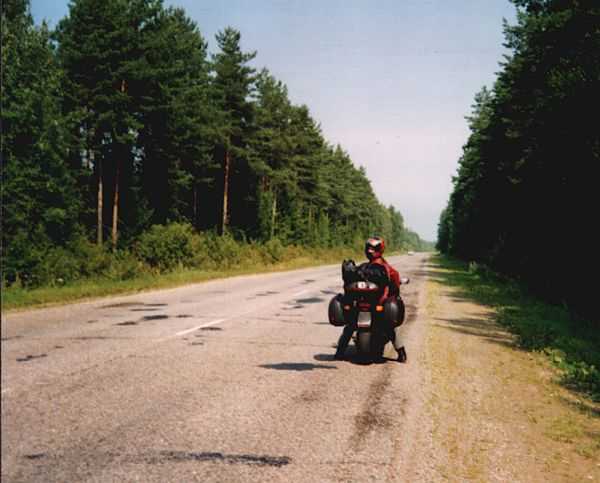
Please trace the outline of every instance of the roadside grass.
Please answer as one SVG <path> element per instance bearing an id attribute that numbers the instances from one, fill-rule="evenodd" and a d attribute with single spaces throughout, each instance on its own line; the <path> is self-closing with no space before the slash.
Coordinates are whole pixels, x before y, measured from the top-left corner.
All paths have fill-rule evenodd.
<path id="1" fill-rule="evenodd" d="M 340 263 L 345 257 L 358 259 L 363 256 L 354 250 L 342 248 L 293 250 L 289 258 L 267 263 L 254 259 L 246 259 L 231 267 L 215 270 L 187 269 L 180 268 L 165 273 L 153 272 L 144 272 L 131 279 L 120 280 L 99 276 L 78 280 L 61 286 L 46 286 L 30 289 L 14 286 L 2 288 L 2 311 L 22 310 L 47 306 L 64 304 L 113 295 L 123 295 L 156 289 L 169 288 L 216 279 L 248 274 L 291 270 L 326 264 Z"/>
<path id="2" fill-rule="evenodd" d="M 439 274 L 442 282 L 459 289 L 459 295 L 491 307 L 495 310 L 497 322 L 508 329 L 517 336 L 519 346 L 523 349 L 543 354 L 559 369 L 561 383 L 568 388 L 587 395 L 595 402 L 600 402 L 600 332 L 591 321 L 574 317 L 564 307 L 547 304 L 533 296 L 515 282 L 502 277 L 475 263 L 470 264 L 436 254 L 430 261 L 443 270 Z"/>

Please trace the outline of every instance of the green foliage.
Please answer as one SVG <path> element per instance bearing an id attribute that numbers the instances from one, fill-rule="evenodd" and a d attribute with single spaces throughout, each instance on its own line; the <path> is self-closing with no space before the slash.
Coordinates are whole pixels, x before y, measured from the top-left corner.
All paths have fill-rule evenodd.
<path id="1" fill-rule="evenodd" d="M 494 309 L 498 323 L 506 327 L 517 336 L 519 347 L 525 350 L 536 351 L 547 355 L 561 372 L 561 380 L 565 385 L 588 394 L 596 400 L 600 400 L 600 335 L 590 319 L 581 319 L 572 315 L 564 308 L 547 304 L 534 295 L 524 286 L 491 270 L 487 266 L 475 263 L 467 263 L 445 257 L 437 257 L 434 261 L 445 270 L 441 273 L 442 281 L 461 290 L 460 295 L 488 305 Z"/>
<path id="2" fill-rule="evenodd" d="M 286 253 L 286 249 L 279 239 L 273 238 L 265 242 L 261 247 L 261 253 L 263 261 L 267 264 L 271 264 L 279 262 L 284 260 Z"/>
<path id="3" fill-rule="evenodd" d="M 140 236 L 138 241 L 135 246 L 134 250 L 137 257 L 142 261 L 151 267 L 161 271 L 166 271 L 171 270 L 177 267 L 183 267 L 190 263 L 194 256 L 194 245 L 193 241 L 194 235 L 193 229 L 190 224 L 177 223 L 173 223 L 168 225 L 154 225 Z"/>
<path id="4" fill-rule="evenodd" d="M 492 91 L 484 88 L 475 98 L 472 117 L 468 118 L 471 134 L 464 148 L 450 200 L 440 219 L 437 247 L 442 251 L 468 260 L 478 260 L 503 273 L 519 278 L 548 300 L 567 305 L 575 312 L 591 316 L 596 313 L 594 288 L 581 273 L 581 266 L 597 266 L 600 259 L 597 250 L 582 250 L 584 246 L 596 247 L 600 242 L 594 226 L 595 187 L 600 159 L 600 132 L 593 121 L 600 98 L 600 7 L 597 2 L 575 2 L 522 0 L 515 2 L 518 8 L 518 24 L 505 27 L 506 44 L 514 53 L 504 64 Z"/>
<path id="5" fill-rule="evenodd" d="M 65 161 L 68 153 L 67 132 L 71 123 L 60 112 L 62 73 L 56 65 L 48 31 L 45 25 L 39 28 L 34 27 L 25 2 L 5 2 L 2 8 L 2 195 L 2 261 L 4 278 L 9 281 L 19 280 L 26 285 L 38 283 L 38 275 L 34 275 L 37 265 L 43 260 L 45 251 L 54 246 L 64 246 L 78 231 L 78 211 L 80 207 L 74 178 Z"/>
<path id="6" fill-rule="evenodd" d="M 328 145 L 307 106 L 295 106 L 289 99 L 286 86 L 264 69 L 258 75 L 250 65 L 257 52 L 243 52 L 240 32 L 228 27 L 216 35 L 217 51 L 208 59 L 208 45 L 198 28 L 180 8 L 165 8 L 161 0 L 73 0 L 55 32 L 33 25 L 27 0 L 2 2 L 2 158 L 2 250 L 3 283 L 34 287 L 69 283 L 85 278 L 102 277 L 121 280 L 151 271 L 167 272 L 182 269 L 228 269 L 249 261 L 272 264 L 308 248 L 358 247 L 374 232 L 385 237 L 390 250 L 417 250 L 427 245 L 404 225 L 402 215 L 393 207 L 384 207 L 378 200 L 363 168 L 357 168 L 342 147 Z M 103 242 L 112 235 L 112 254 L 106 251 Z"/>

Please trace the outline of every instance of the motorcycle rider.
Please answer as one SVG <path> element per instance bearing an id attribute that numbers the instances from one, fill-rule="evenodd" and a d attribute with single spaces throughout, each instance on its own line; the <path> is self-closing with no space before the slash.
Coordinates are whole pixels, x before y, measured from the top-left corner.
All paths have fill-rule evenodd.
<path id="1" fill-rule="evenodd" d="M 390 280 L 388 297 L 395 297 L 399 298 L 401 281 L 399 273 L 383 258 L 383 253 L 385 249 L 385 241 L 380 237 L 375 236 L 368 239 L 365 245 L 365 255 L 369 261 L 369 265 L 379 265 L 384 268 L 389 282 Z M 338 345 L 335 355 L 335 359 L 343 359 L 345 351 L 355 330 L 357 329 L 356 320 L 345 325 L 342 333 L 338 341 Z M 406 362 L 407 358 L 405 347 L 401 343 L 398 334 L 398 326 L 394 327 L 387 327 L 388 333 L 388 337 L 392 343 L 398 354 L 397 359 L 400 362 Z"/>

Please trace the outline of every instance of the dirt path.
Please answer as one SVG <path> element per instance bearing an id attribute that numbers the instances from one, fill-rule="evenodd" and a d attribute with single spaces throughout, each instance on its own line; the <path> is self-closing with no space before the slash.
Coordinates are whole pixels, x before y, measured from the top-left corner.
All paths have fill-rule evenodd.
<path id="1" fill-rule="evenodd" d="M 457 296 L 453 290 L 435 281 L 436 269 L 429 267 L 430 271 L 419 322 L 424 324 L 423 345 L 418 361 L 421 369 L 423 403 L 418 410 L 419 428 L 412 445 L 412 455 L 403 461 L 402 481 L 563 482 L 600 481 L 600 406 L 569 393 L 555 383 L 556 373 L 542 356 L 518 350 L 512 336 L 493 322 L 493 314 L 489 309 Z"/>

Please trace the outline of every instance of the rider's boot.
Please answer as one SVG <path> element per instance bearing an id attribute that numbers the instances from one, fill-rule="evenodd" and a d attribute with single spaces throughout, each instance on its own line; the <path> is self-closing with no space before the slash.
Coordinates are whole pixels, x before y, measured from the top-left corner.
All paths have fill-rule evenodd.
<path id="1" fill-rule="evenodd" d="M 401 347 L 397 349 L 398 354 L 397 361 L 401 363 L 406 363 L 407 359 L 407 356 L 406 351 L 404 346 L 401 346 Z"/>
<path id="2" fill-rule="evenodd" d="M 352 336 L 354 328 L 351 324 L 345 326 L 343 331 L 338 341 L 337 348 L 334 358 L 338 360 L 344 359 L 345 355 L 345 351 L 348 346 Z"/>

